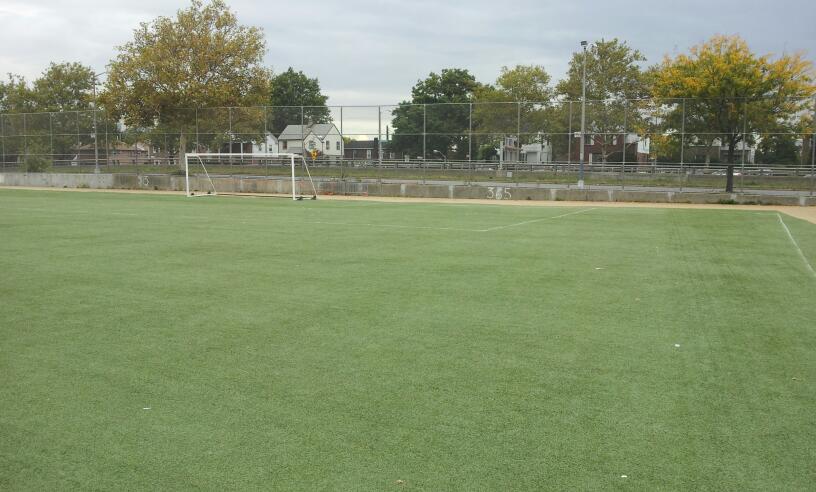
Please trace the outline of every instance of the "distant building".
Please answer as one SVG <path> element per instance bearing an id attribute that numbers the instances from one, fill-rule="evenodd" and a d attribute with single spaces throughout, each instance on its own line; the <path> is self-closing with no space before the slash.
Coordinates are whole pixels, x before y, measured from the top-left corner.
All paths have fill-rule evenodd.
<path id="1" fill-rule="evenodd" d="M 377 138 L 370 140 L 352 140 L 344 144 L 344 158 L 351 160 L 379 160 L 380 151 L 382 149 L 383 159 L 395 159 L 395 153 L 389 150 L 389 142 L 385 141 L 381 143 Z"/>
<path id="2" fill-rule="evenodd" d="M 723 163 L 727 162 L 728 156 L 728 144 L 722 144 L 720 138 L 712 138 L 709 144 L 692 135 L 687 137 L 685 144 L 685 153 L 684 157 L 686 162 L 695 163 Z M 743 158 L 743 151 L 746 164 L 754 164 L 756 159 L 757 144 L 760 140 L 755 134 L 754 139 L 756 143 L 752 144 L 742 141 L 737 143 L 734 150 L 734 163 L 741 163 Z"/>
<path id="3" fill-rule="evenodd" d="M 603 156 L 606 152 L 608 162 L 622 162 L 623 138 L 619 135 L 613 135 L 605 141 L 603 135 L 587 134 L 584 142 L 585 162 L 590 163 L 603 163 Z M 636 162 L 644 163 L 649 161 L 650 141 L 648 137 L 642 137 L 634 133 L 628 133 L 625 137 L 625 144 L 627 160 L 632 159 Z M 574 140 L 571 149 L 571 161 L 580 162 L 580 132 L 573 134 Z"/>
<path id="4" fill-rule="evenodd" d="M 101 165 L 112 165 L 116 166 L 129 165 L 137 165 L 152 164 L 150 146 L 144 143 L 138 142 L 134 144 L 128 144 L 121 142 L 116 142 L 105 147 L 101 142 L 97 149 L 93 143 L 84 145 L 80 147 L 73 149 L 75 155 L 71 163 L 73 165 L 91 165 L 95 164 L 97 155 Z"/>
<path id="5" fill-rule="evenodd" d="M 225 153 L 247 154 L 270 153 L 278 153 L 279 151 L 278 139 L 272 133 L 267 133 L 265 141 L 235 141 L 222 143 L 218 152 Z"/>
<path id="6" fill-rule="evenodd" d="M 521 147 L 521 160 L 528 163 L 534 163 L 543 164 L 552 162 L 552 146 L 548 143 L 534 143 L 532 144 L 523 144 Z"/>
<path id="7" fill-rule="evenodd" d="M 519 162 L 520 158 L 520 150 L 518 137 L 514 135 L 510 135 L 502 138 L 498 154 L 500 163 L 507 162 Z"/>
<path id="8" fill-rule="evenodd" d="M 305 148 L 306 153 L 316 149 L 322 157 L 337 158 L 343 156 L 344 148 L 344 143 L 340 133 L 335 125 L 331 123 L 325 124 L 293 125 L 288 125 L 278 137 L 279 153 L 290 153 L 303 154 Z"/>

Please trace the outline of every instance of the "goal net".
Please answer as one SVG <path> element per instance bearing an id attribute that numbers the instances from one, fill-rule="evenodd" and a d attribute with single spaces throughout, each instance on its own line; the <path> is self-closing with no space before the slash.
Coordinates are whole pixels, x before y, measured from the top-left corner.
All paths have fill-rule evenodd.
<path id="1" fill-rule="evenodd" d="M 317 192 L 306 161 L 301 155 L 288 153 L 186 153 L 184 157 L 185 175 L 185 192 L 188 197 L 195 197 L 250 193 L 282 194 L 291 195 L 292 200 L 302 200 L 305 196 L 316 200 Z M 250 178 L 268 178 L 273 176 L 278 176 L 286 180 L 254 180 Z M 240 189 L 235 189 L 235 179 L 238 175 L 242 176 Z M 227 184 L 216 186 L 219 180 L 231 180 Z"/>

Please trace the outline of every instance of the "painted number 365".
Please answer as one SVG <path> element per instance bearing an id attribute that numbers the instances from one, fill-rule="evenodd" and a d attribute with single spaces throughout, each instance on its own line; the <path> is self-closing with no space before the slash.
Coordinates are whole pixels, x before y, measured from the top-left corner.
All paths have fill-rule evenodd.
<path id="1" fill-rule="evenodd" d="M 500 200 L 504 199 L 511 199 L 512 197 L 510 191 L 502 187 L 487 187 L 488 193 L 487 199 L 492 199 Z"/>

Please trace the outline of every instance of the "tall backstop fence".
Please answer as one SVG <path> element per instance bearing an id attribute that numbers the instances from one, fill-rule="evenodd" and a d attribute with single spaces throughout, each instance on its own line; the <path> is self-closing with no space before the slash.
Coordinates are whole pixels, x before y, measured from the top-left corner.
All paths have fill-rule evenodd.
<path id="1" fill-rule="evenodd" d="M 729 165 L 735 173 L 735 188 L 762 188 L 813 192 L 816 179 L 816 138 L 814 134 L 814 99 L 638 99 L 526 102 L 480 102 L 354 106 L 277 106 L 177 109 L 157 116 L 150 125 L 126 124 L 127 119 L 115 119 L 103 110 L 0 114 L 0 172 L 83 172 L 176 174 L 183 152 L 247 154 L 275 152 L 303 153 L 317 175 L 342 179 L 377 179 L 570 183 L 583 178 L 588 185 L 626 185 L 722 188 Z M 246 165 L 251 159 L 226 160 L 211 173 L 272 175 L 284 171 L 273 166 Z"/>

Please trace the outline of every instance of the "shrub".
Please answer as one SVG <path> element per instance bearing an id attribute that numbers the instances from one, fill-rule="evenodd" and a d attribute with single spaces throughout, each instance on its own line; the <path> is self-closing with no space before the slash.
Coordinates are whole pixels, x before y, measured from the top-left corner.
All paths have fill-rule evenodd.
<path id="1" fill-rule="evenodd" d="M 41 155 L 32 155 L 30 154 L 25 156 L 24 163 L 25 171 L 30 173 L 34 173 L 45 172 L 49 168 L 50 164 L 49 160 L 45 157 Z"/>

